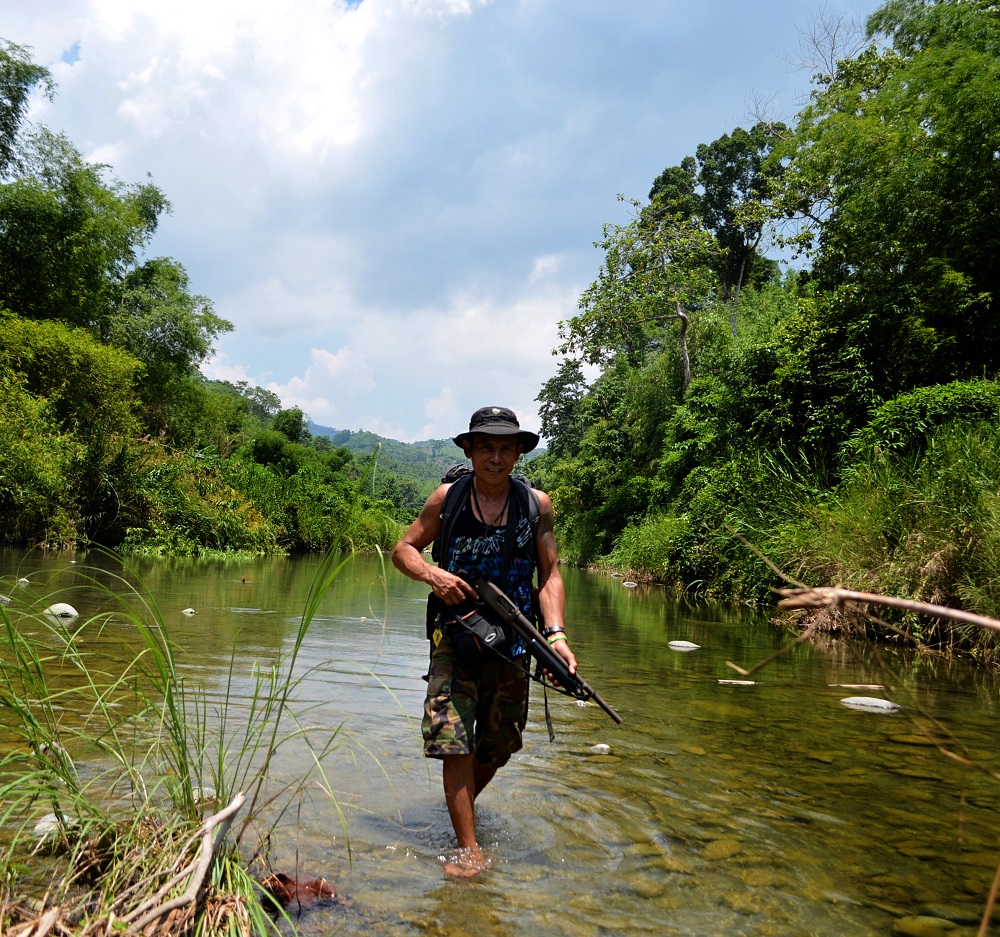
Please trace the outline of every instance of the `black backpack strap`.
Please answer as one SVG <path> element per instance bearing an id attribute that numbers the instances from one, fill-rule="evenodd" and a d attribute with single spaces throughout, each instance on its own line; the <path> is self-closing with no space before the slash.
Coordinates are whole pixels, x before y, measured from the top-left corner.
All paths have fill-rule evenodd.
<path id="1" fill-rule="evenodd" d="M 461 476 L 453 482 L 445 495 L 440 517 L 442 522 L 440 531 L 432 546 L 432 559 L 439 564 L 446 558 L 449 544 L 456 517 L 469 491 L 473 476 L 471 472 Z"/>

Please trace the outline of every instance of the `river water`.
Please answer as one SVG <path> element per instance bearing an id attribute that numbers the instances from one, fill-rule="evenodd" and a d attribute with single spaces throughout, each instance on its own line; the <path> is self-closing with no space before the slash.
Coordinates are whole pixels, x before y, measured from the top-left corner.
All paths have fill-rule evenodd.
<path id="1" fill-rule="evenodd" d="M 556 741 L 547 740 L 541 694 L 534 688 L 525 745 L 479 800 L 479 835 L 493 866 L 474 881 L 451 881 L 441 872 L 454 840 L 440 788 L 440 766 L 421 757 L 419 725 L 427 656 L 423 621 L 426 590 L 369 555 L 350 560 L 323 599 L 300 655 L 296 705 L 304 725 L 340 733 L 320 777 L 285 816 L 272 839 L 274 868 L 330 879 L 350 904 L 311 907 L 297 923 L 302 934 L 559 935 L 874 935 L 894 932 L 975 934 L 1000 854 L 1000 680 L 967 665 L 836 641 L 797 646 L 740 686 L 727 660 L 748 668 L 788 641 L 765 620 L 718 608 L 677 608 L 655 588 L 625 588 L 619 579 L 567 569 L 567 622 L 582 674 L 625 719 L 618 727 L 598 708 L 549 694 Z M 251 704 L 253 665 L 268 666 L 289 650 L 319 559 L 309 557 L 214 561 L 132 560 L 174 639 L 187 677 L 211 694 L 230 686 L 230 720 Z M 82 568 L 116 569 L 108 557 L 0 551 L 0 591 L 20 603 L 43 596 L 77 605 L 82 620 L 99 610 L 77 580 Z M 113 671 L 127 662 L 127 622 L 110 622 L 88 647 Z M 313 766 L 309 751 L 292 743 L 278 760 L 274 779 L 303 777 Z M 895 714 L 856 711 L 839 702 L 852 695 L 891 699 L 903 708 Z M 694 651 L 673 650 L 676 639 L 699 645 Z M 837 685 L 884 685 L 886 689 L 855 689 Z M 935 742 L 969 763 L 946 757 Z"/>

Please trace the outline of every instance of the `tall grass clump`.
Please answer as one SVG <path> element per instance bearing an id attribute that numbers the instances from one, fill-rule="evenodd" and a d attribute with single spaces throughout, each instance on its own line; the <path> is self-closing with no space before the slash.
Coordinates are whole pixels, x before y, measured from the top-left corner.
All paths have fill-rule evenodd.
<path id="1" fill-rule="evenodd" d="M 187 679 L 176 658 L 170 634 L 156 603 L 127 566 L 107 584 L 83 570 L 81 586 L 97 591 L 106 611 L 85 620 L 55 618 L 38 603 L 26 609 L 0 606 L 0 739 L 5 753 L 0 759 L 0 929 L 5 935 L 143 933 L 176 935 L 253 934 L 277 932 L 281 913 L 253 874 L 267 868 L 269 836 L 290 805 L 302 796 L 313 774 L 288 783 L 272 781 L 272 768 L 281 749 L 295 740 L 309 746 L 323 790 L 332 787 L 323 773 L 323 759 L 337 744 L 341 728 L 305 729 L 295 708 L 296 689 L 309 674 L 296 672 L 299 654 L 322 599 L 350 556 L 329 552 L 311 585 L 291 647 L 273 666 L 255 665 L 249 713 L 242 698 L 238 718 L 230 712 L 237 677 L 235 647 L 224 691 L 213 696 Z M 105 629 L 124 626 L 135 636 L 124 665 L 106 673 L 87 650 Z"/>
<path id="2" fill-rule="evenodd" d="M 804 580 L 955 607 L 992 617 L 1000 616 L 1000 428 L 986 422 L 974 424 L 949 423 L 937 429 L 918 445 L 899 450 L 878 447 L 856 454 L 834 496 L 811 512 L 810 523 L 798 528 L 797 573 Z M 904 625 L 910 637 L 920 643 L 963 650 L 988 661 L 1000 661 L 1000 653 L 994 633 L 898 616 L 895 623 Z"/>
<path id="3" fill-rule="evenodd" d="M 767 601 L 774 577 L 735 534 L 761 546 L 784 561 L 789 557 L 787 532 L 803 522 L 808 510 L 825 499 L 829 474 L 825 466 L 801 452 L 750 450 L 731 459 L 695 469 L 687 477 L 680 495 L 666 509 L 652 510 L 639 520 L 626 525 L 606 560 L 635 578 L 658 581 L 679 594 L 692 598 L 745 602 Z"/>

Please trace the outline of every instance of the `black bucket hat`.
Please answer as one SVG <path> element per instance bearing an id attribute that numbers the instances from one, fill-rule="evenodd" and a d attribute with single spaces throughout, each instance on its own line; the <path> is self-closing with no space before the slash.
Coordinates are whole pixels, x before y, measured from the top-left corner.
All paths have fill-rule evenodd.
<path id="1" fill-rule="evenodd" d="M 453 438 L 455 445 L 464 449 L 472 433 L 482 433 L 492 435 L 516 435 L 522 443 L 524 452 L 529 452 L 536 448 L 540 440 L 538 435 L 529 431 L 521 430 L 516 416 L 512 410 L 501 407 L 482 407 L 471 416 L 468 431 Z"/>

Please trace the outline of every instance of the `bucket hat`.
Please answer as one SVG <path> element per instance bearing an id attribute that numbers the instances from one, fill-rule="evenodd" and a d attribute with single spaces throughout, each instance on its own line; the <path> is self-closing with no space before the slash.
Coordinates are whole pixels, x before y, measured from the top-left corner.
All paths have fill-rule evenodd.
<path id="1" fill-rule="evenodd" d="M 508 408 L 488 406 L 477 410 L 471 417 L 468 431 L 462 433 L 453 438 L 455 445 L 464 449 L 472 433 L 480 433 L 492 435 L 516 435 L 522 443 L 524 452 L 529 452 L 536 448 L 541 438 L 537 434 L 521 429 L 515 413 Z"/>

